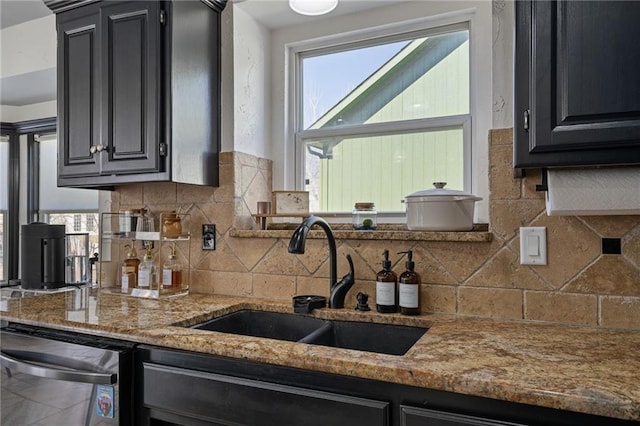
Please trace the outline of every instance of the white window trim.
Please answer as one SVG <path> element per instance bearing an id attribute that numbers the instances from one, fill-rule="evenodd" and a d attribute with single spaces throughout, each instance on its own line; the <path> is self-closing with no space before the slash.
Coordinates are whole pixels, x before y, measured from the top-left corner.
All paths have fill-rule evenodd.
<path id="1" fill-rule="evenodd" d="M 294 43 L 287 44 L 288 71 L 289 79 L 288 102 L 292 107 L 287 110 L 286 115 L 290 124 L 287 130 L 287 157 L 285 161 L 293 172 L 286 175 L 286 186 L 298 190 L 304 190 L 304 140 L 316 137 L 378 135 L 417 131 L 442 130 L 463 126 L 463 182 L 465 191 L 472 192 L 474 171 L 472 147 L 473 143 L 472 118 L 474 114 L 474 66 L 472 49 L 470 49 L 469 68 L 470 87 L 469 114 L 392 122 L 376 123 L 321 129 L 302 129 L 303 118 L 302 97 L 302 78 L 301 65 L 302 59 L 345 50 L 345 48 L 361 48 L 378 44 L 382 40 L 389 42 L 436 35 L 461 30 L 468 30 L 470 47 L 473 43 L 472 22 L 476 13 L 472 8 L 411 21 L 370 28 L 354 32 Z M 378 218 L 385 223 L 404 223 L 404 212 L 379 212 Z M 332 222 L 347 222 L 350 218 L 350 212 L 321 212 L 322 216 L 330 218 Z"/>
<path id="2" fill-rule="evenodd" d="M 470 112 L 473 119 L 471 124 L 473 143 L 472 162 L 473 166 L 472 193 L 485 199 L 476 203 L 474 222 L 487 224 L 489 217 L 489 179 L 488 134 L 494 123 L 493 62 L 494 52 L 494 16 L 491 2 L 459 0 L 454 2 L 403 2 L 392 7 L 384 7 L 349 17 L 328 18 L 309 22 L 303 25 L 274 30 L 271 49 L 272 69 L 271 83 L 273 92 L 271 113 L 272 133 L 270 148 L 274 162 L 273 189 L 293 189 L 296 181 L 294 148 L 295 138 L 292 113 L 294 81 L 293 64 L 295 50 L 317 47 L 329 40 L 336 40 L 339 36 L 353 38 L 357 36 L 361 38 L 403 32 L 464 22 L 469 22 L 470 40 L 469 51 L 471 68 L 470 83 Z"/>

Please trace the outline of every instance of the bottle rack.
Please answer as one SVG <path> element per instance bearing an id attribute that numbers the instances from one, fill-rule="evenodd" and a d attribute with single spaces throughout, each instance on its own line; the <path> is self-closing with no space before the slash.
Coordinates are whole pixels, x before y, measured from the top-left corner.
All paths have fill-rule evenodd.
<path id="1" fill-rule="evenodd" d="M 100 225 L 100 240 L 101 254 L 100 258 L 99 287 L 103 291 L 136 297 L 151 298 L 160 298 L 180 296 L 188 294 L 190 274 L 190 250 L 191 246 L 190 215 L 186 214 L 165 212 L 155 218 L 154 227 L 155 231 L 136 231 L 138 217 L 120 213 L 102 213 Z M 151 246 L 152 260 L 155 271 L 155 278 L 151 279 L 149 286 L 122 286 L 122 268 L 128 250 L 124 245 L 132 245 L 135 249 L 138 259 L 142 261 L 146 252 L 146 247 Z M 167 262 L 174 246 L 177 261 L 181 266 L 181 280 L 177 279 L 174 273 L 174 282 L 163 282 L 163 265 Z"/>

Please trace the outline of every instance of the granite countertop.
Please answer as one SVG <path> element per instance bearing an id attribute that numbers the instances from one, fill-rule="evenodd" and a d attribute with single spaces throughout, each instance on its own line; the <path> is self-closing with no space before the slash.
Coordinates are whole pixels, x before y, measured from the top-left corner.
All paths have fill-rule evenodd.
<path id="1" fill-rule="evenodd" d="M 640 332 L 443 316 L 426 316 L 408 317 L 395 314 L 362 313 L 351 310 L 315 310 L 312 316 L 422 326 L 431 328 L 404 356 L 395 356 L 184 328 L 241 309 L 255 309 L 282 312 L 293 312 L 288 304 L 262 300 L 198 294 L 163 300 L 140 299 L 105 293 L 94 289 L 84 289 L 71 292 L 3 301 L 0 319 L 139 342 L 147 344 L 390 382 L 624 419 L 640 421 Z"/>

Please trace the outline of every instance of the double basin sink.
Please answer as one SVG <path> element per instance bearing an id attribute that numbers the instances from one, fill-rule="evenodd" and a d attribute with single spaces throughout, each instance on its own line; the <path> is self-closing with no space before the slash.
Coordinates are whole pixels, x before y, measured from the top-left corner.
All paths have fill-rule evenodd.
<path id="1" fill-rule="evenodd" d="M 392 355 L 404 355 L 426 332 L 428 328 L 387 324 L 336 320 L 329 320 L 301 315 L 253 310 L 242 310 L 196 325 L 191 328 L 203 330 L 304 343 Z"/>

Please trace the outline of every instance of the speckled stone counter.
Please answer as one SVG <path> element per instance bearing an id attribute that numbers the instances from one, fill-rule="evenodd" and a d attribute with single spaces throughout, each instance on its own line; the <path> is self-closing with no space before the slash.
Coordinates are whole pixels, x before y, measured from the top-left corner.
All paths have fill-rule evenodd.
<path id="1" fill-rule="evenodd" d="M 0 317 L 4 320 L 110 337 L 166 347 L 385 381 L 560 409 L 640 421 L 640 332 L 606 330 L 590 328 L 438 316 L 409 317 L 356 312 L 352 310 L 317 310 L 312 314 L 319 317 L 425 326 L 431 329 L 403 356 L 384 355 L 365 352 L 190 329 L 185 327 L 241 309 L 256 309 L 291 313 L 291 306 L 267 301 L 194 294 L 180 298 L 161 300 L 137 299 L 85 289 L 81 291 L 4 301 Z"/>

